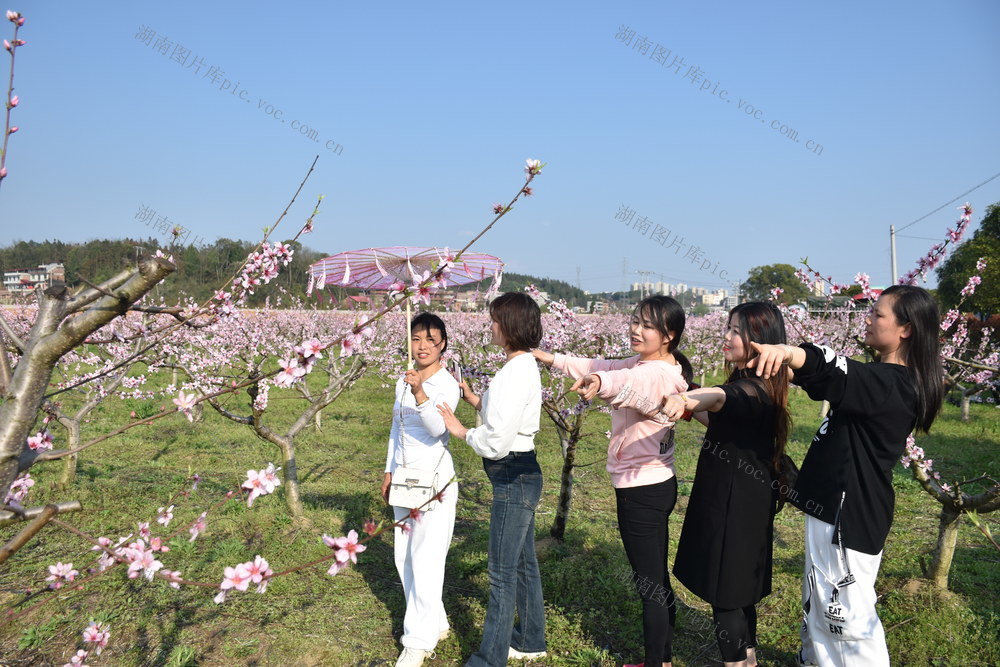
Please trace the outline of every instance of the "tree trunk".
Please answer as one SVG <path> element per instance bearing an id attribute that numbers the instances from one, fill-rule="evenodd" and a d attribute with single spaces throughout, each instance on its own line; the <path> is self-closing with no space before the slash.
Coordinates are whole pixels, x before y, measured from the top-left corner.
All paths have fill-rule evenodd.
<path id="1" fill-rule="evenodd" d="M 554 521 L 549 534 L 557 540 L 563 541 L 572 498 L 573 470 L 577 443 L 573 439 L 562 436 L 560 437 L 564 461 L 562 466 L 560 492 Z"/>
<path id="2" fill-rule="evenodd" d="M 61 489 L 65 490 L 69 488 L 75 480 L 77 470 L 78 454 L 71 454 L 63 458 L 64 464 L 63 471 L 60 480 L 58 484 Z M 59 420 L 62 425 L 66 427 L 68 435 L 68 445 L 67 449 L 76 449 L 80 444 L 80 423 L 77 419 L 63 418 Z"/>
<path id="3" fill-rule="evenodd" d="M 961 422 L 968 422 L 970 418 L 970 396 L 963 392 L 961 399 Z"/>
<path id="4" fill-rule="evenodd" d="M 943 507 L 939 519 L 939 530 L 938 541 L 928 575 L 935 587 L 941 590 L 948 590 L 948 578 L 956 546 L 961 514 L 955 512 L 947 507 Z"/>
<path id="5" fill-rule="evenodd" d="M 824 400 L 821 404 L 820 412 L 819 416 L 821 420 L 826 418 L 829 411 L 831 407 L 829 401 Z"/>
<path id="6" fill-rule="evenodd" d="M 322 411 L 320 410 L 316 412 L 314 419 L 315 425 L 316 430 L 322 431 Z"/>
<path id="7" fill-rule="evenodd" d="M 282 452 L 286 503 L 293 517 L 298 522 L 305 521 L 303 507 L 301 502 L 296 460 L 294 438 L 281 438 L 280 446 Z"/>

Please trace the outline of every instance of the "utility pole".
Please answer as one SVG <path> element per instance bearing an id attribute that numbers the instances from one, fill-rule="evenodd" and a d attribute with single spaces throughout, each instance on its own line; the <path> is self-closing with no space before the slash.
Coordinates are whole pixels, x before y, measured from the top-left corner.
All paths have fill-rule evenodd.
<path id="1" fill-rule="evenodd" d="M 890 225 L 890 254 L 891 272 L 889 284 L 894 285 L 897 280 L 896 246 L 895 241 L 895 230 L 894 225 Z"/>
<path id="2" fill-rule="evenodd" d="M 655 272 L 646 270 L 637 270 L 636 272 L 640 278 L 640 298 L 644 298 L 648 295 L 647 293 L 646 286 L 648 277 L 655 275 Z"/>

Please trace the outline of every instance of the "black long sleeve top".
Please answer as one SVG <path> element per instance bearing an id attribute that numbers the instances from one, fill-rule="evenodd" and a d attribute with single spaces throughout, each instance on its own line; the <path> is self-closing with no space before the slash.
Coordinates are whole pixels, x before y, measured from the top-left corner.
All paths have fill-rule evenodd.
<path id="1" fill-rule="evenodd" d="M 836 524 L 839 515 L 841 540 L 844 547 L 874 555 L 882 550 L 892 522 L 895 498 L 892 486 L 892 469 L 905 450 L 906 439 L 915 426 L 917 405 L 913 374 L 903 365 L 889 363 L 862 363 L 837 354 L 825 346 L 802 344 L 801 348 L 806 352 L 806 362 L 795 374 L 794 382 L 804 388 L 812 399 L 830 401 L 831 409 L 815 435 L 802 465 L 792 496 L 792 503 L 807 514 L 827 523 Z"/>

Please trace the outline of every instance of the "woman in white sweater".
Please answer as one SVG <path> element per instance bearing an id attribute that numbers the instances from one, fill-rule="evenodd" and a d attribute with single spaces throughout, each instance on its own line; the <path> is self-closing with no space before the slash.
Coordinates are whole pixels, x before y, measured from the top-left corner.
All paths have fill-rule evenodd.
<path id="1" fill-rule="evenodd" d="M 503 667 L 509 658 L 532 658 L 545 656 L 545 622 L 540 573 L 535 551 L 535 512 L 541 496 L 542 474 L 536 459 L 533 440 L 540 427 L 541 385 L 539 370 L 530 350 L 540 343 L 542 330 L 539 307 L 526 293 L 504 293 L 490 304 L 491 328 L 493 343 L 505 349 L 507 359 L 481 398 L 462 386 L 465 399 L 481 414 L 483 424 L 468 430 L 457 420 L 450 405 L 440 405 L 439 409 L 451 434 L 466 441 L 483 459 L 484 467 L 493 487 L 488 556 L 490 592 L 480 649 L 467 661 L 466 666 Z M 516 609 L 518 622 L 513 623 Z"/>
<path id="2" fill-rule="evenodd" d="M 388 503 L 392 474 L 398 466 L 437 471 L 440 486 L 455 478 L 455 471 L 451 454 L 447 447 L 449 435 L 442 417 L 435 408 L 440 403 L 456 408 L 459 398 L 459 384 L 441 364 L 441 356 L 447 348 L 447 334 L 444 323 L 438 316 L 421 312 L 412 321 L 410 343 L 415 366 L 397 382 L 392 425 L 381 493 Z M 396 667 L 419 667 L 450 630 L 442 599 L 445 560 L 452 537 L 458 493 L 457 483 L 452 482 L 445 490 L 433 511 L 415 511 L 405 507 L 393 507 L 395 521 L 409 519 L 394 531 L 395 562 L 402 583 L 406 606 L 401 642 L 403 649 L 396 663 Z"/>

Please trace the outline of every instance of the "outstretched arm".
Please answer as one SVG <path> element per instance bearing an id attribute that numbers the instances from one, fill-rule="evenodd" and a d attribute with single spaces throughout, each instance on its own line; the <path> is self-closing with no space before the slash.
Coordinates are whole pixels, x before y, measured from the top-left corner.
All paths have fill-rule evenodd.
<path id="1" fill-rule="evenodd" d="M 806 361 L 806 352 L 799 347 L 788 345 L 774 345 L 751 342 L 751 347 L 760 355 L 747 362 L 747 368 L 756 368 L 758 377 L 770 378 L 780 374 L 783 365 L 788 365 L 793 371 L 802 368 Z"/>
<path id="2" fill-rule="evenodd" d="M 718 412 L 726 402 L 726 393 L 719 387 L 710 387 L 693 390 L 668 396 L 661 410 L 672 421 L 678 421 L 688 411 L 695 413 Z"/>

